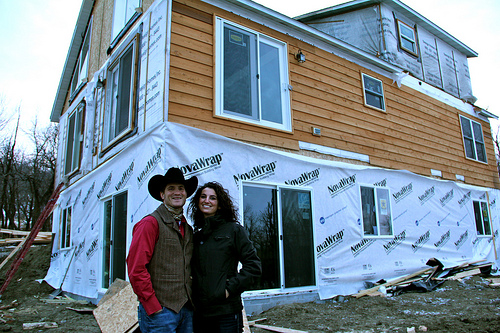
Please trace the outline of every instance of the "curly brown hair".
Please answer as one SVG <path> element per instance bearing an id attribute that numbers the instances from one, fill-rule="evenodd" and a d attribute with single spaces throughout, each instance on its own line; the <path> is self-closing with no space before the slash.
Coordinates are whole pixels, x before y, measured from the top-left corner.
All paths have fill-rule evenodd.
<path id="1" fill-rule="evenodd" d="M 232 199 L 227 190 L 223 188 L 221 184 L 217 182 L 208 182 L 203 185 L 199 187 L 193 197 L 192 197 L 188 206 L 189 215 L 193 222 L 197 226 L 203 223 L 204 217 L 203 213 L 199 209 L 199 202 L 202 192 L 205 188 L 209 188 L 214 190 L 217 197 L 218 207 L 217 214 L 221 215 L 226 221 L 234 222 L 238 222 L 238 215 Z"/>

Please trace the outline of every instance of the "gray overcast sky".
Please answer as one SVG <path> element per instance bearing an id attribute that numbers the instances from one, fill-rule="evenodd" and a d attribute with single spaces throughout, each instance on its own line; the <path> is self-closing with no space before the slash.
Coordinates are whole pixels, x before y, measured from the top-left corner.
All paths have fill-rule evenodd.
<path id="1" fill-rule="evenodd" d="M 81 0 L 0 0 L 0 78 L 0 98 L 12 108 L 19 105 L 22 111 L 22 124 L 26 130 L 31 122 L 36 116 L 41 125 L 48 125 L 50 114 L 78 14 L 81 4 Z M 478 98 L 477 105 L 495 114 L 500 116 L 500 105 L 496 83 L 500 75 L 500 19 L 500 0 L 401 0 L 406 4 L 477 52 L 480 56 L 469 60 L 473 93 Z M 279 0 L 259 0 L 255 2 L 292 17 L 346 2 L 337 0 L 311 0 L 301 1 Z"/>

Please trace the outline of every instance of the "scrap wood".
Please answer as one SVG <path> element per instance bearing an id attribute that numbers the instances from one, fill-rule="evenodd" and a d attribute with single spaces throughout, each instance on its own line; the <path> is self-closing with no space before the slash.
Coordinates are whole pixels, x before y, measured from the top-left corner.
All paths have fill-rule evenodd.
<path id="1" fill-rule="evenodd" d="M 470 276 L 482 274 L 479 268 L 477 268 L 475 269 L 468 270 L 461 272 L 457 273 L 445 279 L 449 280 L 457 280 Z"/>
<path id="2" fill-rule="evenodd" d="M 500 285 L 500 278 L 491 278 L 486 280 L 490 282 L 487 286 L 490 287 L 499 287 Z"/>
<path id="3" fill-rule="evenodd" d="M 413 278 L 417 276 L 422 275 L 429 272 L 430 271 L 434 269 L 430 268 L 426 268 L 411 274 L 407 276 L 401 277 L 396 279 L 373 287 L 362 291 L 352 295 L 354 297 L 358 298 L 378 291 L 381 287 L 385 287 L 392 286 L 396 284 Z"/>
<path id="4" fill-rule="evenodd" d="M 73 303 L 84 304 L 88 304 L 89 302 L 85 300 L 78 300 L 71 298 L 67 296 L 59 296 L 52 299 L 47 299 L 49 298 L 43 299 L 41 299 L 39 300 L 45 303 L 52 304 Z"/>
<path id="5" fill-rule="evenodd" d="M 96 309 L 93 312 L 97 322 L 100 328 L 103 333 L 111 333 L 134 332 L 130 330 L 138 323 L 138 317 L 137 313 L 138 301 L 136 296 L 129 282 L 117 278 L 110 286 L 105 294 L 98 304 Z"/>
<path id="6" fill-rule="evenodd" d="M 13 300 L 15 301 L 12 301 L 10 305 L 8 305 L 0 306 L 0 310 L 4 310 L 9 309 L 15 307 L 19 306 L 18 305 L 18 304 L 17 300 Z"/>
<path id="7" fill-rule="evenodd" d="M 0 269 L 19 251 L 26 241 L 27 239 L 27 237 L 26 237 L 22 239 L 22 240 L 16 248 L 12 251 L 11 252 L 4 260 L 0 265 Z"/>
<path id="8" fill-rule="evenodd" d="M 254 324 L 250 326 L 263 329 L 273 332 L 286 333 L 308 333 L 307 331 L 303 331 L 299 330 L 285 328 L 267 325 L 258 324 Z"/>
<path id="9" fill-rule="evenodd" d="M 56 322 L 37 322 L 35 323 L 23 323 L 23 328 L 24 330 L 28 330 L 38 328 L 57 328 L 58 326 Z"/>
<path id="10" fill-rule="evenodd" d="M 89 307 L 81 308 L 66 307 L 66 309 L 74 311 L 80 313 L 93 313 L 94 308 Z"/>
<path id="11" fill-rule="evenodd" d="M 247 317 L 246 312 L 244 307 L 242 311 L 243 323 L 243 333 L 251 333 L 249 326 Z"/>
<path id="12" fill-rule="evenodd" d="M 139 329 L 139 324 L 138 322 L 136 323 L 125 332 L 126 333 L 132 333 L 136 332 L 137 329 Z M 139 330 L 138 332 L 140 332 Z"/>

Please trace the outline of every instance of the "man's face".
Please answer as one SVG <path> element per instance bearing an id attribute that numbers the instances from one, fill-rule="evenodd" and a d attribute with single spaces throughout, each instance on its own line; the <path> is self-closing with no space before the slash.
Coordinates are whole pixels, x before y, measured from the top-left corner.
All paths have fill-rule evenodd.
<path id="1" fill-rule="evenodd" d="M 163 192 L 160 193 L 163 201 L 165 205 L 175 208 L 180 208 L 184 205 L 187 198 L 187 194 L 183 184 L 171 183 L 167 184 Z"/>

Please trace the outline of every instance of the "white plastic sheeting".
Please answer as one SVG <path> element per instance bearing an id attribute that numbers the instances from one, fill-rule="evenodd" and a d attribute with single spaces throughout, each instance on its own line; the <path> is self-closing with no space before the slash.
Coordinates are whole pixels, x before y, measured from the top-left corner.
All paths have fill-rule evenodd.
<path id="1" fill-rule="evenodd" d="M 498 236 L 500 209 L 498 202 L 499 191 L 462 185 L 449 181 L 441 181 L 420 176 L 404 171 L 387 170 L 310 158 L 249 145 L 207 132 L 171 123 L 161 123 L 150 131 L 143 133 L 116 156 L 61 193 L 54 215 L 53 231 L 56 235 L 50 268 L 45 279 L 51 286 L 79 295 L 95 299 L 102 293 L 104 257 L 103 249 L 104 217 L 104 202 L 115 194 L 127 191 L 127 250 L 130 243 L 133 225 L 158 206 L 158 202 L 149 196 L 146 183 L 155 174 L 162 174 L 171 166 L 181 167 L 187 177 L 197 175 L 200 183 L 215 180 L 221 182 L 238 202 L 243 181 L 306 187 L 312 191 L 312 203 L 317 286 L 321 299 L 355 293 L 362 289 L 364 280 L 373 282 L 409 274 L 421 269 L 430 258 L 458 264 L 483 259 L 496 262 L 493 237 L 477 237 L 472 200 L 489 201 L 494 234 Z M 393 223 L 393 236 L 382 238 L 363 238 L 360 190 L 360 184 L 378 185 L 390 189 L 390 204 Z M 72 246 L 67 249 L 59 249 L 61 211 L 72 207 L 71 232 Z"/>

